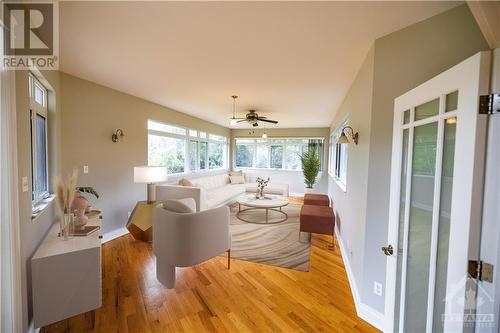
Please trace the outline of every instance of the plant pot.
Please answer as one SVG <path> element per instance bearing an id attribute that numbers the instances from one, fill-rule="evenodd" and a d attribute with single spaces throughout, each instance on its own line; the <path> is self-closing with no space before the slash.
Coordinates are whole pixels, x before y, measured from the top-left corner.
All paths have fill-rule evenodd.
<path id="1" fill-rule="evenodd" d="M 307 186 L 304 190 L 305 195 L 306 194 L 312 193 L 316 192 L 314 190 L 314 188 L 307 188 Z"/>
<path id="2" fill-rule="evenodd" d="M 83 210 L 78 210 L 80 211 L 76 211 L 75 216 L 73 221 L 74 227 L 77 230 L 83 230 L 85 225 L 88 223 L 88 218 L 85 214 L 85 211 Z"/>
<path id="3" fill-rule="evenodd" d="M 70 210 L 71 212 L 80 211 L 86 211 L 89 205 L 89 201 L 79 192 L 78 191 L 75 193 L 75 197 L 72 203 Z"/>

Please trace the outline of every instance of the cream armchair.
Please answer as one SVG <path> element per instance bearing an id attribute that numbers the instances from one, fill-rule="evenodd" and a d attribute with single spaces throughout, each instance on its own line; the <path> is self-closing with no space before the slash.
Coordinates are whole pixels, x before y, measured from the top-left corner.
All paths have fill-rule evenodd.
<path id="1" fill-rule="evenodd" d="M 196 202 L 192 198 L 177 200 L 166 200 L 162 206 L 153 209 L 153 251 L 156 256 L 157 279 L 169 289 L 175 287 L 175 273 L 176 267 L 188 267 L 205 261 L 227 251 L 228 255 L 228 270 L 230 266 L 230 256 L 231 236 L 229 230 L 229 210 L 227 206 L 196 212 Z"/>

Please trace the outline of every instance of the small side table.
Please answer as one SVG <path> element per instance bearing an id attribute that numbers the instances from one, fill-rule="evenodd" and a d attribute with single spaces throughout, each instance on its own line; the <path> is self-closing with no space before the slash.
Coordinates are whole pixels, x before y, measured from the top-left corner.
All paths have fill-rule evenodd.
<path id="1" fill-rule="evenodd" d="M 152 241 L 152 214 L 153 210 L 159 203 L 157 202 L 149 203 L 146 201 L 139 201 L 132 212 L 127 223 L 127 228 L 134 239 L 141 240 L 147 242 Z"/>

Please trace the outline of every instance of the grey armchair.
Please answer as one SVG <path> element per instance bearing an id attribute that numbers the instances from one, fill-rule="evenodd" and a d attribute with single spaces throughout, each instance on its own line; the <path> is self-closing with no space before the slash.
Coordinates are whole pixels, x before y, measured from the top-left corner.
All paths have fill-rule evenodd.
<path id="1" fill-rule="evenodd" d="M 156 256 L 157 279 L 169 289 L 175 287 L 175 273 L 176 267 L 188 267 L 205 261 L 227 251 L 228 255 L 228 270 L 230 266 L 230 258 L 231 236 L 229 230 L 229 208 L 224 206 L 199 212 L 195 212 L 197 206 L 193 198 L 178 200 L 166 200 L 163 207 L 153 208 L 153 251 Z"/>

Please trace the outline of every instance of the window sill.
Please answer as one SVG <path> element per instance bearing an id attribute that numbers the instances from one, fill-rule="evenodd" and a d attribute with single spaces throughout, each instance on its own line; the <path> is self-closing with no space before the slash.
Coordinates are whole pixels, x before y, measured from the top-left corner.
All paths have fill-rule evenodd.
<path id="1" fill-rule="evenodd" d="M 334 181 L 339 188 L 345 193 L 347 192 L 346 184 L 342 183 L 339 179 L 334 176 L 333 177 L 330 173 L 329 175 Z"/>
<path id="2" fill-rule="evenodd" d="M 208 175 L 214 173 L 228 171 L 230 170 L 227 168 L 220 168 L 216 169 L 202 170 L 187 172 L 173 174 L 169 174 L 169 179 L 171 178 L 175 179 L 179 179 L 185 176 L 196 175 Z"/>
<path id="3" fill-rule="evenodd" d="M 294 172 L 301 173 L 304 171 L 302 170 L 287 169 L 271 168 L 261 168 L 241 167 L 236 167 L 235 165 L 234 170 L 251 171 L 264 171 L 262 172 L 268 171 L 287 172 Z M 318 176 L 321 176 L 323 173 L 323 171 L 319 171 Z"/>
<path id="4" fill-rule="evenodd" d="M 32 209 L 32 218 L 31 216 L 32 221 L 36 220 L 36 218 L 42 214 L 50 205 L 54 200 L 56 195 L 52 194 L 46 198 L 39 201 Z"/>

